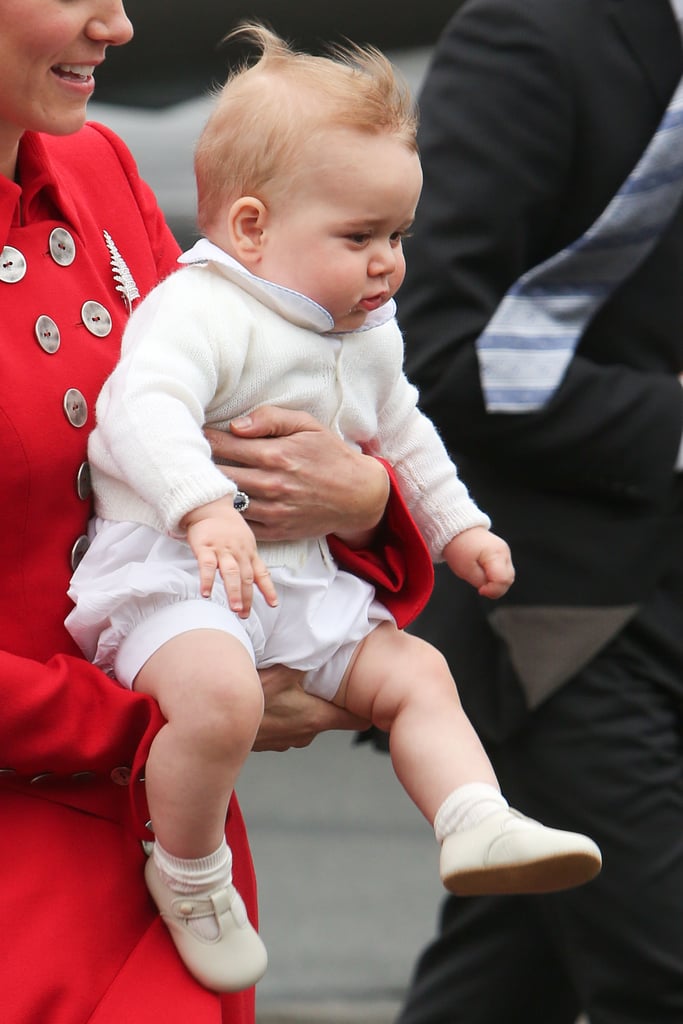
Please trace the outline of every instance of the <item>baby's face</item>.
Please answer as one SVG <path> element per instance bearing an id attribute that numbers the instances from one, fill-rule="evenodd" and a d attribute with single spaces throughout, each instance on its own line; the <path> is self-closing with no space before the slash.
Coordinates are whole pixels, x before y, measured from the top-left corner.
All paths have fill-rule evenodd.
<path id="1" fill-rule="evenodd" d="M 263 257 L 256 272 L 260 276 L 308 296 L 332 314 L 335 331 L 350 331 L 361 327 L 369 312 L 386 303 L 397 291 L 406 273 L 402 242 L 413 221 L 422 183 L 422 175 L 418 155 L 390 134 L 368 134 L 348 129 L 330 129 L 313 150 L 308 146 L 308 164 L 297 176 L 295 189 L 271 203 Z"/>

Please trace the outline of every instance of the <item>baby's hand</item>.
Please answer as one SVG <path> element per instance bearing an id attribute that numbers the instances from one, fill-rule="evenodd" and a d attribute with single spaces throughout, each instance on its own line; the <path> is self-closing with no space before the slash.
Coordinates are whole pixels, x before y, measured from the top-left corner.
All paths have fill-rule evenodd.
<path id="1" fill-rule="evenodd" d="M 481 596 L 495 599 L 504 595 L 514 581 L 515 573 L 511 558 L 510 550 L 506 542 L 483 527 L 473 527 L 462 532 L 447 544 L 444 550 L 444 557 L 451 570 L 458 576 L 476 588 Z"/>
<path id="2" fill-rule="evenodd" d="M 247 618 L 251 610 L 254 582 L 270 606 L 277 605 L 277 596 L 267 568 L 258 554 L 256 541 L 252 531 L 240 513 L 233 508 L 232 497 L 226 497 L 199 507 L 186 515 L 181 524 L 187 530 L 187 539 L 198 563 L 202 597 L 210 597 L 217 570 L 224 584 L 230 608 L 242 618 Z"/>

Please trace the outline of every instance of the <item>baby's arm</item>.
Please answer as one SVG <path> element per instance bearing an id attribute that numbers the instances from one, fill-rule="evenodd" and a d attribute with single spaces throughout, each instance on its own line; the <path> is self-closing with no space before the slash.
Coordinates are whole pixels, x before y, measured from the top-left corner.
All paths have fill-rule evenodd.
<path id="1" fill-rule="evenodd" d="M 474 526 L 458 534 L 444 547 L 443 556 L 453 573 L 476 588 L 481 596 L 495 599 L 504 595 L 514 581 L 515 574 L 509 547 L 506 542 L 484 527 Z"/>
<path id="2" fill-rule="evenodd" d="M 277 605 L 277 596 L 267 568 L 258 553 L 254 534 L 240 513 L 235 510 L 232 496 L 227 496 L 201 506 L 186 514 L 181 522 L 181 527 L 186 530 L 188 542 L 198 562 L 202 597 L 210 597 L 217 570 L 223 581 L 231 609 L 243 618 L 247 618 L 251 609 L 253 583 L 260 589 L 269 605 Z"/>

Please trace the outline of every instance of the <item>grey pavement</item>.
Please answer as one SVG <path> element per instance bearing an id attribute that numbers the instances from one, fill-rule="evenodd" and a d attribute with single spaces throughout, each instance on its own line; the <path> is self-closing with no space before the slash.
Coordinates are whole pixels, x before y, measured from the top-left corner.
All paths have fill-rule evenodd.
<path id="1" fill-rule="evenodd" d="M 418 952 L 434 935 L 443 892 L 438 877 L 438 850 L 433 833 L 396 780 L 389 758 L 366 745 L 352 746 L 352 733 L 328 733 L 319 736 L 309 748 L 281 753 L 252 754 L 236 787 L 247 824 L 259 886 L 260 932 L 269 950 L 269 968 L 257 988 L 257 1024 L 394 1024 Z M 583 1017 L 576 1024 L 589 1024 Z"/>
<path id="2" fill-rule="evenodd" d="M 269 968 L 257 989 L 257 1024 L 392 1024 L 418 952 L 434 932 L 442 891 L 438 878 L 438 849 L 431 829 L 396 781 L 388 757 L 364 746 L 352 746 L 352 734 L 332 733 L 320 735 L 309 748 L 281 753 L 252 754 L 236 787 L 247 823 L 259 886 L 260 932 L 269 950 Z"/>

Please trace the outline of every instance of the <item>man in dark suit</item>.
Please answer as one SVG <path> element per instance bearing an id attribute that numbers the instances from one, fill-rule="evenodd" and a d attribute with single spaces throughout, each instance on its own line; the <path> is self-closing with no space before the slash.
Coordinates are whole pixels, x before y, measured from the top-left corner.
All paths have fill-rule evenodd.
<path id="1" fill-rule="evenodd" d="M 446 898 L 438 937 L 421 956 L 399 1024 L 571 1024 L 582 1011 L 596 1024 L 682 1024 L 683 1009 L 683 388 L 683 208 L 678 208 L 651 253 L 610 298 L 586 329 L 557 393 L 542 410 L 520 414 L 485 412 L 475 342 L 506 291 L 519 276 L 580 236 L 598 217 L 644 151 L 683 72 L 679 0 L 465 0 L 439 41 L 420 98 L 425 184 L 413 238 L 406 245 L 408 274 L 399 298 L 399 316 L 406 336 L 407 368 L 475 498 L 511 547 L 518 577 L 507 598 L 491 606 L 447 574 L 440 574 L 431 604 L 415 629 L 447 654 L 466 708 L 487 745 L 506 796 L 528 814 L 593 836 L 603 849 L 604 871 L 593 883 L 557 896 L 471 899 Z"/>

